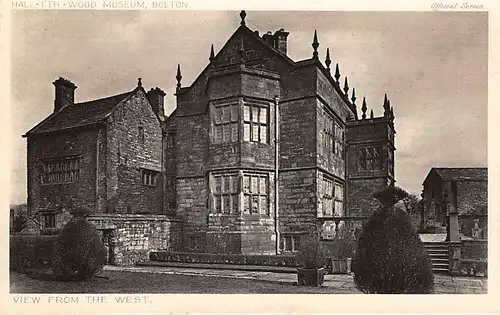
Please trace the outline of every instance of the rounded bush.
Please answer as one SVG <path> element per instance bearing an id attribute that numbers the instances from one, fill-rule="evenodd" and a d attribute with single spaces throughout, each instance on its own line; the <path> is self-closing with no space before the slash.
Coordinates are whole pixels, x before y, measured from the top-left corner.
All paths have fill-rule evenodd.
<path id="1" fill-rule="evenodd" d="M 375 211 L 367 222 L 359 238 L 355 257 L 352 263 L 352 269 L 354 273 L 354 281 L 357 288 L 365 293 L 394 294 L 416 294 L 433 293 L 433 275 L 430 258 L 426 251 L 417 233 L 412 226 L 410 217 L 405 210 L 389 207 L 384 207 Z"/>
<path id="2" fill-rule="evenodd" d="M 88 222 L 83 218 L 77 218 L 67 223 L 62 229 L 57 237 L 56 246 L 56 264 L 54 272 L 57 277 L 69 280 L 88 280 L 104 265 L 106 258 L 106 249 L 102 243 L 100 235 L 92 223 Z"/>

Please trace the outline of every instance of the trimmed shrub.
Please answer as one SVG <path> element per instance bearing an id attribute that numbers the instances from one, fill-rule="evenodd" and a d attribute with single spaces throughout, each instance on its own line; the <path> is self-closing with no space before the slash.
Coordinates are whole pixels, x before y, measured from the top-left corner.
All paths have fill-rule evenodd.
<path id="1" fill-rule="evenodd" d="M 35 268 L 40 268 L 50 266 L 55 257 L 55 245 L 57 237 L 55 236 L 33 235 L 10 235 L 9 253 L 9 269 L 20 272 L 24 272 L 28 269 Z"/>
<path id="2" fill-rule="evenodd" d="M 88 222 L 83 218 L 78 218 L 71 221 L 64 226 L 57 237 L 56 250 L 56 262 L 54 270 L 54 275 L 61 280 L 88 280 L 104 265 L 106 258 L 106 249 L 102 243 L 100 235 L 92 223 Z"/>
<path id="3" fill-rule="evenodd" d="M 357 288 L 365 293 L 394 294 L 416 294 L 433 293 L 433 274 L 430 259 L 417 233 L 412 227 L 410 217 L 405 210 L 384 207 L 375 211 L 364 227 L 359 239 L 355 257 L 352 263 L 352 269 L 354 273 L 354 281 Z"/>

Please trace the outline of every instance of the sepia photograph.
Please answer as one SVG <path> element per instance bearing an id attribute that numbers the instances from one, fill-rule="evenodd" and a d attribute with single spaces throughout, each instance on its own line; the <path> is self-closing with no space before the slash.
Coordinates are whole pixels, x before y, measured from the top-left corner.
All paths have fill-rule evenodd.
<path id="1" fill-rule="evenodd" d="M 72 303 L 85 294 L 120 294 L 127 302 L 148 303 L 148 294 L 488 294 L 488 12 L 483 10 L 445 10 L 437 6 L 426 11 L 344 11 L 182 10 L 185 2 L 108 1 L 109 8 L 130 10 L 93 10 L 91 1 L 74 1 L 88 10 L 23 10 L 21 0 L 11 13 L 10 66 L 11 112 L 10 149 L 9 292 L 13 294 L 72 294 L 68 296 L 49 295 L 50 302 Z M 176 5 L 178 10 L 153 10 Z"/>

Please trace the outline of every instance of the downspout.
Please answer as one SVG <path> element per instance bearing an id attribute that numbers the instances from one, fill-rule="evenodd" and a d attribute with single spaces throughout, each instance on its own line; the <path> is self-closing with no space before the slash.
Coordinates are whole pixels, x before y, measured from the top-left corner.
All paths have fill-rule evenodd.
<path id="1" fill-rule="evenodd" d="M 98 189 L 99 187 L 99 161 L 100 157 L 99 155 L 100 139 L 100 135 L 101 131 L 99 128 L 97 133 L 96 148 L 96 166 L 95 177 L 96 175 L 95 182 L 95 195 L 96 209 L 95 213 L 99 213 L 99 205 L 98 201 L 99 193 Z"/>
<path id="2" fill-rule="evenodd" d="M 276 95 L 274 99 L 275 103 L 275 220 L 276 250 L 276 255 L 280 255 L 280 243 L 279 222 L 279 164 L 279 126 L 278 121 L 279 123 L 279 112 L 278 108 L 279 100 L 279 96 Z"/>

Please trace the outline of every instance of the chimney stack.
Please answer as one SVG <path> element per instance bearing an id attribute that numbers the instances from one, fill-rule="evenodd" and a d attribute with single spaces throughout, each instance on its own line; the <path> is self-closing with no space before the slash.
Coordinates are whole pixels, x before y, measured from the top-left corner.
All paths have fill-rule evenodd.
<path id="1" fill-rule="evenodd" d="M 55 87 L 54 113 L 58 111 L 64 107 L 74 105 L 74 91 L 77 87 L 73 82 L 61 77 L 52 83 Z"/>
<path id="2" fill-rule="evenodd" d="M 147 97 L 152 106 L 154 112 L 161 118 L 159 119 L 163 119 L 165 115 L 164 112 L 164 98 L 166 94 L 165 92 L 158 87 L 157 87 L 153 89 L 152 89 L 148 92 L 147 93 Z"/>
<path id="3" fill-rule="evenodd" d="M 271 46 L 282 53 L 286 55 L 287 53 L 287 37 L 289 34 L 289 32 L 285 32 L 283 28 L 281 28 L 273 34 L 270 30 L 265 34 L 262 37 L 263 40 Z"/>

